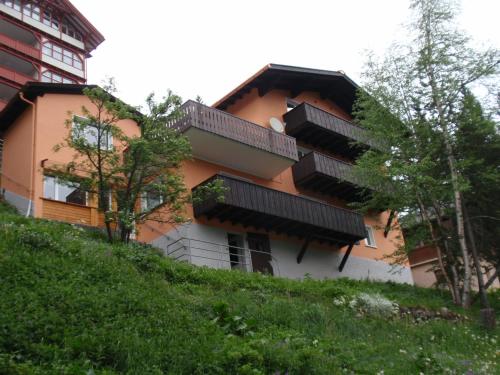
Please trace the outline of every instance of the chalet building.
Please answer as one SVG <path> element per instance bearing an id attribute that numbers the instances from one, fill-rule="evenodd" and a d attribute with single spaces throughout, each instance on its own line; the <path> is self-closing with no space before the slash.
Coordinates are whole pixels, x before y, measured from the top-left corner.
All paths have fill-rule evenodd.
<path id="1" fill-rule="evenodd" d="M 328 278 L 345 277 L 413 283 L 409 265 L 393 268 L 388 258 L 395 250 L 401 238 L 399 231 L 383 232 L 389 216 L 388 212 L 374 212 L 364 216 L 352 210 L 348 203 L 359 200 L 368 190 L 358 182 L 351 172 L 354 159 L 373 145 L 362 128 L 353 123 L 351 113 L 357 86 L 344 73 L 269 64 L 212 106 L 189 101 L 182 106 L 183 117 L 170 125 L 185 133 L 192 145 L 194 159 L 184 162 L 183 171 L 187 187 L 194 190 L 215 179 L 221 179 L 227 188 L 223 202 L 207 199 L 188 208 L 189 223 L 175 227 L 154 222 L 143 224 L 138 229 L 138 240 L 154 244 L 173 258 L 211 267 L 263 272 L 290 278 Z M 20 90 L 32 105 L 16 95 L 0 115 L 0 131 L 5 139 L 1 187 L 6 198 L 23 212 L 39 217 L 88 225 L 99 225 L 102 221 L 91 198 L 61 184 L 49 174 L 51 165 L 68 162 L 73 154 L 69 149 L 54 153 L 53 146 L 64 138 L 69 130 L 64 124 L 69 111 L 80 116 L 81 105 L 91 105 L 82 93 L 84 85 L 68 84 L 28 83 Z M 119 124 L 127 135 L 139 135 L 138 126 L 131 121 L 123 121 Z M 147 205 L 162 197 L 146 197 L 143 203 Z"/>
<path id="2" fill-rule="evenodd" d="M 0 0 L 0 111 L 26 82 L 33 81 L 78 84 L 86 83 L 86 60 L 90 54 L 104 39 L 100 32 L 67 0 L 34 1 L 22 0 Z"/>

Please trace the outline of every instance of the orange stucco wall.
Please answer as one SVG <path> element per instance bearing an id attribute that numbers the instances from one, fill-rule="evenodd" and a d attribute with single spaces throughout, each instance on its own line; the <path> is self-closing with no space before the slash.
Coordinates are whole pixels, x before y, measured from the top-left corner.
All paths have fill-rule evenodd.
<path id="1" fill-rule="evenodd" d="M 31 172 L 34 167 L 34 175 L 33 204 L 36 217 L 41 217 L 43 213 L 43 180 L 44 170 L 42 166 L 42 161 L 47 165 L 53 164 L 64 164 L 73 160 L 74 152 L 68 148 L 63 148 L 56 153 L 54 146 L 62 143 L 69 133 L 70 129 L 66 126 L 66 122 L 73 114 L 82 116 L 82 105 L 92 112 L 95 108 L 88 98 L 83 95 L 53 94 L 46 94 L 35 99 L 35 147 L 34 164 L 32 168 L 32 126 L 33 122 L 32 113 L 33 109 L 30 105 L 8 129 L 4 136 L 5 144 L 4 150 L 2 188 L 30 199 L 30 190 Z M 131 136 L 140 134 L 137 125 L 132 120 L 123 120 L 118 123 L 124 133 Z M 77 210 L 74 206 L 68 205 L 68 211 Z"/>
<path id="2" fill-rule="evenodd" d="M 32 150 L 32 122 L 33 110 L 30 108 L 23 112 L 16 121 L 15 126 L 11 126 L 4 134 L 3 158 L 1 182 L 1 187 L 29 200 L 30 192 L 30 175 L 32 159 L 31 148 Z"/>

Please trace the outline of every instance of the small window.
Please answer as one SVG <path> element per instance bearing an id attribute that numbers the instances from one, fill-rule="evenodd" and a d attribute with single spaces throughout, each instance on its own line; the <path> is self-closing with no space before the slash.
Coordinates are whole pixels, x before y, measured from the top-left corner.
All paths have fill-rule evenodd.
<path id="1" fill-rule="evenodd" d="M 230 265 L 231 269 L 239 269 L 244 270 L 246 269 L 245 254 L 244 244 L 244 240 L 242 235 L 227 233 L 228 245 L 229 257 Z"/>
<path id="2" fill-rule="evenodd" d="M 291 99 L 287 98 L 286 100 L 287 112 L 291 111 L 293 109 L 299 105 L 299 103 Z"/>
<path id="3" fill-rule="evenodd" d="M 79 184 L 71 182 L 64 182 L 60 181 L 57 177 L 49 176 L 44 176 L 44 198 L 60 201 L 68 203 L 72 203 L 86 206 L 88 201 L 87 197 L 87 193 L 80 189 Z"/>
<path id="4" fill-rule="evenodd" d="M 300 159 L 307 155 L 308 154 L 312 152 L 311 150 L 301 146 L 297 146 L 297 150 L 299 158 Z"/>
<path id="5" fill-rule="evenodd" d="M 83 117 L 79 116 L 74 116 L 73 127 L 73 137 L 78 138 L 83 138 L 91 146 L 97 146 L 98 140 L 98 128 L 95 126 L 89 123 L 89 120 Z M 113 138 L 111 133 L 107 132 L 106 136 L 101 136 L 100 149 L 103 150 L 111 150 L 113 146 Z M 79 125 L 84 125 L 83 129 L 81 126 L 77 127 L 75 125 L 75 120 L 78 121 Z"/>
<path id="6" fill-rule="evenodd" d="M 154 209 L 159 206 L 163 203 L 163 196 L 157 192 L 153 191 L 146 191 L 143 195 L 141 201 L 142 212 L 143 211 L 149 211 Z"/>
<path id="7" fill-rule="evenodd" d="M 365 240 L 366 246 L 372 247 L 376 247 L 375 239 L 373 229 L 372 227 L 367 225 L 366 227 L 365 225 L 366 231 L 366 236 L 367 236 Z"/>

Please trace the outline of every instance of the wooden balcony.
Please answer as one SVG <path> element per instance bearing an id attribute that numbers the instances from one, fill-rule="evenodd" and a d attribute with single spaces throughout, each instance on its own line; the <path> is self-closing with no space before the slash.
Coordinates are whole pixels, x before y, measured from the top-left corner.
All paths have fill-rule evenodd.
<path id="1" fill-rule="evenodd" d="M 262 178 L 270 179 L 295 163 L 298 159 L 295 139 L 288 136 L 239 118 L 230 114 L 201 104 L 193 101 L 188 101 L 182 107 L 182 117 L 170 125 L 181 130 L 191 141 L 194 157 L 249 173 Z"/>
<path id="2" fill-rule="evenodd" d="M 26 83 L 30 81 L 37 81 L 37 79 L 33 77 L 28 76 L 10 69 L 3 66 L 0 66 L 0 77 L 4 78 L 20 85 L 24 85 Z"/>
<path id="3" fill-rule="evenodd" d="M 229 222 L 233 224 L 240 224 L 246 227 L 251 226 L 257 229 L 282 233 L 300 238 L 313 238 L 337 245 L 351 244 L 365 237 L 365 228 L 362 215 L 315 200 L 271 189 L 234 177 L 221 174 L 217 174 L 200 185 L 219 179 L 223 180 L 224 184 L 228 189 L 225 193 L 223 202 L 219 202 L 214 198 L 209 198 L 200 203 L 194 203 L 194 217 L 218 218 L 222 222 Z M 192 190 L 196 191 L 197 186 Z"/>
<path id="4" fill-rule="evenodd" d="M 305 156 L 297 163 L 292 168 L 294 180 L 295 184 L 300 187 L 306 189 L 337 197 L 350 202 L 359 201 L 365 193 L 369 193 L 369 190 L 363 188 L 362 185 L 353 174 L 353 165 L 317 152 L 311 152 Z"/>
<path id="5" fill-rule="evenodd" d="M 373 146 L 368 138 L 368 134 L 364 129 L 353 123 L 345 120 L 321 109 L 313 106 L 307 103 L 302 103 L 287 113 L 283 116 L 286 123 L 286 133 L 294 137 L 298 140 L 314 147 L 322 148 L 331 152 L 351 158 L 356 158 L 369 147 Z M 354 145 L 355 142 L 361 142 L 361 144 Z"/>
<path id="6" fill-rule="evenodd" d="M 0 33 L 0 43 L 8 47 L 25 55 L 33 58 L 40 59 L 41 57 L 41 50 L 32 46 L 16 40 L 11 38 L 4 34 Z"/>

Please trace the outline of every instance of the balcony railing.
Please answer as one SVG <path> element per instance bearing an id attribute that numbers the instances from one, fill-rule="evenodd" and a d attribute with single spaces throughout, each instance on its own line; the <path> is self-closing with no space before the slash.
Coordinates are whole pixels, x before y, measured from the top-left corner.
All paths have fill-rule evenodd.
<path id="1" fill-rule="evenodd" d="M 190 128 L 195 128 L 245 144 L 283 157 L 297 161 L 298 159 L 295 138 L 279 133 L 232 115 L 226 112 L 209 107 L 193 101 L 188 101 L 181 107 L 182 117 L 171 125 L 177 127 L 182 131 L 186 131 Z"/>
<path id="2" fill-rule="evenodd" d="M 40 55 L 40 50 L 34 47 L 19 41 L 13 39 L 4 34 L 0 34 L 0 44 L 3 44 L 13 49 L 33 58 L 40 59 L 41 53 Z"/>
<path id="3" fill-rule="evenodd" d="M 353 123 L 307 103 L 302 103 L 292 110 L 283 115 L 286 123 L 286 132 L 299 140 L 317 147 L 326 149 L 335 153 L 351 157 L 356 157 L 368 147 L 374 146 L 368 136 L 367 131 Z"/>
<path id="4" fill-rule="evenodd" d="M 316 152 L 311 152 L 305 156 L 297 163 L 292 168 L 295 185 L 311 190 L 317 191 L 321 193 L 339 197 L 346 200 L 351 201 L 356 200 L 362 197 L 363 192 L 368 192 L 368 189 L 364 189 L 362 184 L 359 180 L 353 173 L 353 165 L 329 156 Z"/>
<path id="5" fill-rule="evenodd" d="M 29 81 L 36 81 L 37 79 L 33 77 L 28 76 L 10 69 L 3 66 L 0 66 L 0 76 L 1 76 L 9 80 L 19 84 L 23 85 Z"/>
<path id="6" fill-rule="evenodd" d="M 365 238 L 365 228 L 362 215 L 355 212 L 337 207 L 312 199 L 268 188 L 234 177 L 218 174 L 201 184 L 202 185 L 220 178 L 227 189 L 222 202 L 214 198 L 206 199 L 200 203 L 194 203 L 194 211 L 195 217 L 205 216 L 209 219 L 216 218 L 223 222 L 227 221 L 245 226 L 251 226 L 257 229 L 263 229 L 301 238 L 314 238 L 323 239 L 333 244 L 349 244 L 361 239 Z"/>

